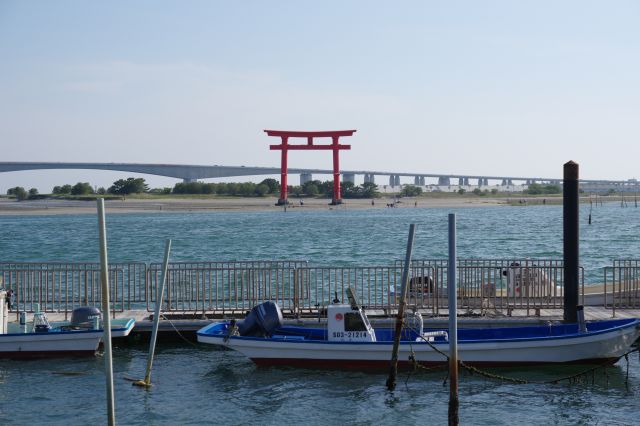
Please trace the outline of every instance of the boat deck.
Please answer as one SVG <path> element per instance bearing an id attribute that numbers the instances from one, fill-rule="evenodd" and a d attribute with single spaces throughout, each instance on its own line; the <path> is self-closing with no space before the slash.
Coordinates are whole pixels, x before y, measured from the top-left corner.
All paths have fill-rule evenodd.
<path id="1" fill-rule="evenodd" d="M 488 310 L 484 312 L 461 313 L 459 320 L 459 327 L 489 327 L 531 325 L 556 321 L 561 321 L 563 317 L 563 309 L 542 309 L 537 310 L 513 309 L 510 316 Z M 180 333 L 191 338 L 197 330 L 214 321 L 222 318 L 241 317 L 228 315 L 224 316 L 214 312 L 195 315 L 191 313 L 180 314 L 173 312 L 166 315 L 168 319 L 162 318 L 159 325 L 159 336 Z M 585 317 L 587 321 L 596 320 L 606 320 L 614 318 L 640 318 L 640 309 L 617 309 L 614 317 L 612 309 L 590 306 L 585 308 Z M 116 318 L 135 318 L 137 324 L 131 334 L 150 334 L 153 322 L 152 314 L 145 310 L 127 310 L 116 314 Z M 425 325 L 431 327 L 446 327 L 448 323 L 448 318 L 445 310 L 440 310 L 445 314 L 437 317 L 430 317 L 427 312 L 422 312 Z M 386 324 L 395 321 L 392 316 L 384 315 L 385 312 L 367 311 L 373 326 Z M 293 318 L 285 317 L 286 323 L 307 325 L 318 324 L 318 316 L 308 316 L 303 318 Z M 65 321 L 65 313 L 47 313 L 50 322 Z M 16 315 L 12 312 L 9 317 L 9 322 L 16 322 Z M 321 317 L 320 322 L 324 322 Z"/>

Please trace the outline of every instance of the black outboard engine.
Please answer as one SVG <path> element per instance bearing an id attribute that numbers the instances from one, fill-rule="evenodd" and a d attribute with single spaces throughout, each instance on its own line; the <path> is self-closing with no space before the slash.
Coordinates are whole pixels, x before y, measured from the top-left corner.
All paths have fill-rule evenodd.
<path id="1" fill-rule="evenodd" d="M 247 336 L 260 337 L 271 336 L 278 328 L 282 327 L 283 321 L 282 313 L 279 307 L 275 302 L 268 301 L 256 306 L 255 306 L 245 318 L 237 323 L 238 329 L 241 336 Z"/>
<path id="2" fill-rule="evenodd" d="M 101 319 L 101 312 L 98 308 L 94 307 L 80 307 L 73 310 L 72 313 L 70 323 L 70 327 L 74 329 L 93 329 L 94 325 L 94 318 Z"/>

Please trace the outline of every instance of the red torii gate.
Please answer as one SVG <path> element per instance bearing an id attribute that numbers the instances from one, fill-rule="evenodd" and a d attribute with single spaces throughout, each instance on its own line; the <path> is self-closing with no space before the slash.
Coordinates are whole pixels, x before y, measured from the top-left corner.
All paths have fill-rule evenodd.
<path id="1" fill-rule="evenodd" d="M 282 142 L 280 145 L 270 145 L 270 150 L 281 150 L 281 194 L 277 205 L 285 205 L 287 201 L 287 154 L 289 150 L 333 150 L 333 167 L 334 187 L 332 204 L 338 204 L 342 203 L 340 189 L 339 154 L 339 150 L 350 150 L 352 146 L 339 144 L 339 137 L 344 136 L 352 136 L 356 130 L 326 131 L 290 131 L 264 130 L 268 136 L 280 137 Z M 314 145 L 313 138 L 323 138 L 329 136 L 332 140 L 331 145 Z M 288 142 L 289 138 L 307 138 L 307 145 L 290 145 Z"/>

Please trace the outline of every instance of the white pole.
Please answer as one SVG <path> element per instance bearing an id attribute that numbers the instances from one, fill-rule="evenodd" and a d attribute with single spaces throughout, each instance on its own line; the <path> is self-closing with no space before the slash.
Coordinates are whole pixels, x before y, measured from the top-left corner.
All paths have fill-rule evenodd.
<path id="1" fill-rule="evenodd" d="M 448 270 L 448 296 L 449 318 L 449 361 L 450 391 L 449 410 L 448 415 L 449 425 L 458 425 L 458 408 L 459 404 L 458 395 L 458 362 L 457 339 L 457 296 L 456 292 L 457 278 L 456 226 L 456 215 L 452 212 L 448 217 L 448 232 L 449 247 Z"/>
<path id="2" fill-rule="evenodd" d="M 157 298 L 154 314 L 154 320 L 151 338 L 146 372 L 144 380 L 134 382 L 133 384 L 138 386 L 149 387 L 151 386 L 150 379 L 153 360 L 154 356 L 160 317 L 160 310 L 163 302 L 163 298 L 166 282 L 171 244 L 171 240 L 167 239 L 165 243 L 165 248 L 160 288 L 158 289 Z"/>
<path id="3" fill-rule="evenodd" d="M 101 280 L 102 300 L 103 325 L 104 333 L 103 337 L 104 349 L 107 399 L 108 423 L 109 426 L 115 426 L 115 407 L 113 383 L 112 349 L 111 340 L 111 331 L 110 312 L 109 289 L 108 263 L 104 203 L 104 199 L 100 197 L 97 201 L 100 245 Z"/>

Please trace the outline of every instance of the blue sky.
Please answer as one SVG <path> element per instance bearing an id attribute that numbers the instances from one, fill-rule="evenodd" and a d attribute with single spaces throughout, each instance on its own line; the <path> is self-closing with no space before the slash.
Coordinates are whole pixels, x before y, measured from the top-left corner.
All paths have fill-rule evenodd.
<path id="1" fill-rule="evenodd" d="M 358 129 L 356 135 L 348 140 L 353 150 L 341 154 L 342 168 L 434 173 L 560 176 L 564 161 L 578 161 L 584 178 L 638 179 L 640 118 L 640 2 L 539 1 L 405 1 L 401 2 L 359 1 L 128 2 L 28 1 L 0 1 L 0 150 L 4 161 L 92 161 L 279 166 L 278 154 L 267 149 L 272 141 L 261 132 L 266 128 L 299 130 Z M 33 171 L 0 174 L 0 192 L 17 185 L 49 191 L 53 185 L 86 181 L 105 187 L 123 174 L 91 171 Z M 290 167 L 331 167 L 328 153 L 299 152 L 290 154 Z M 152 186 L 172 185 L 176 180 L 145 176 Z"/>

